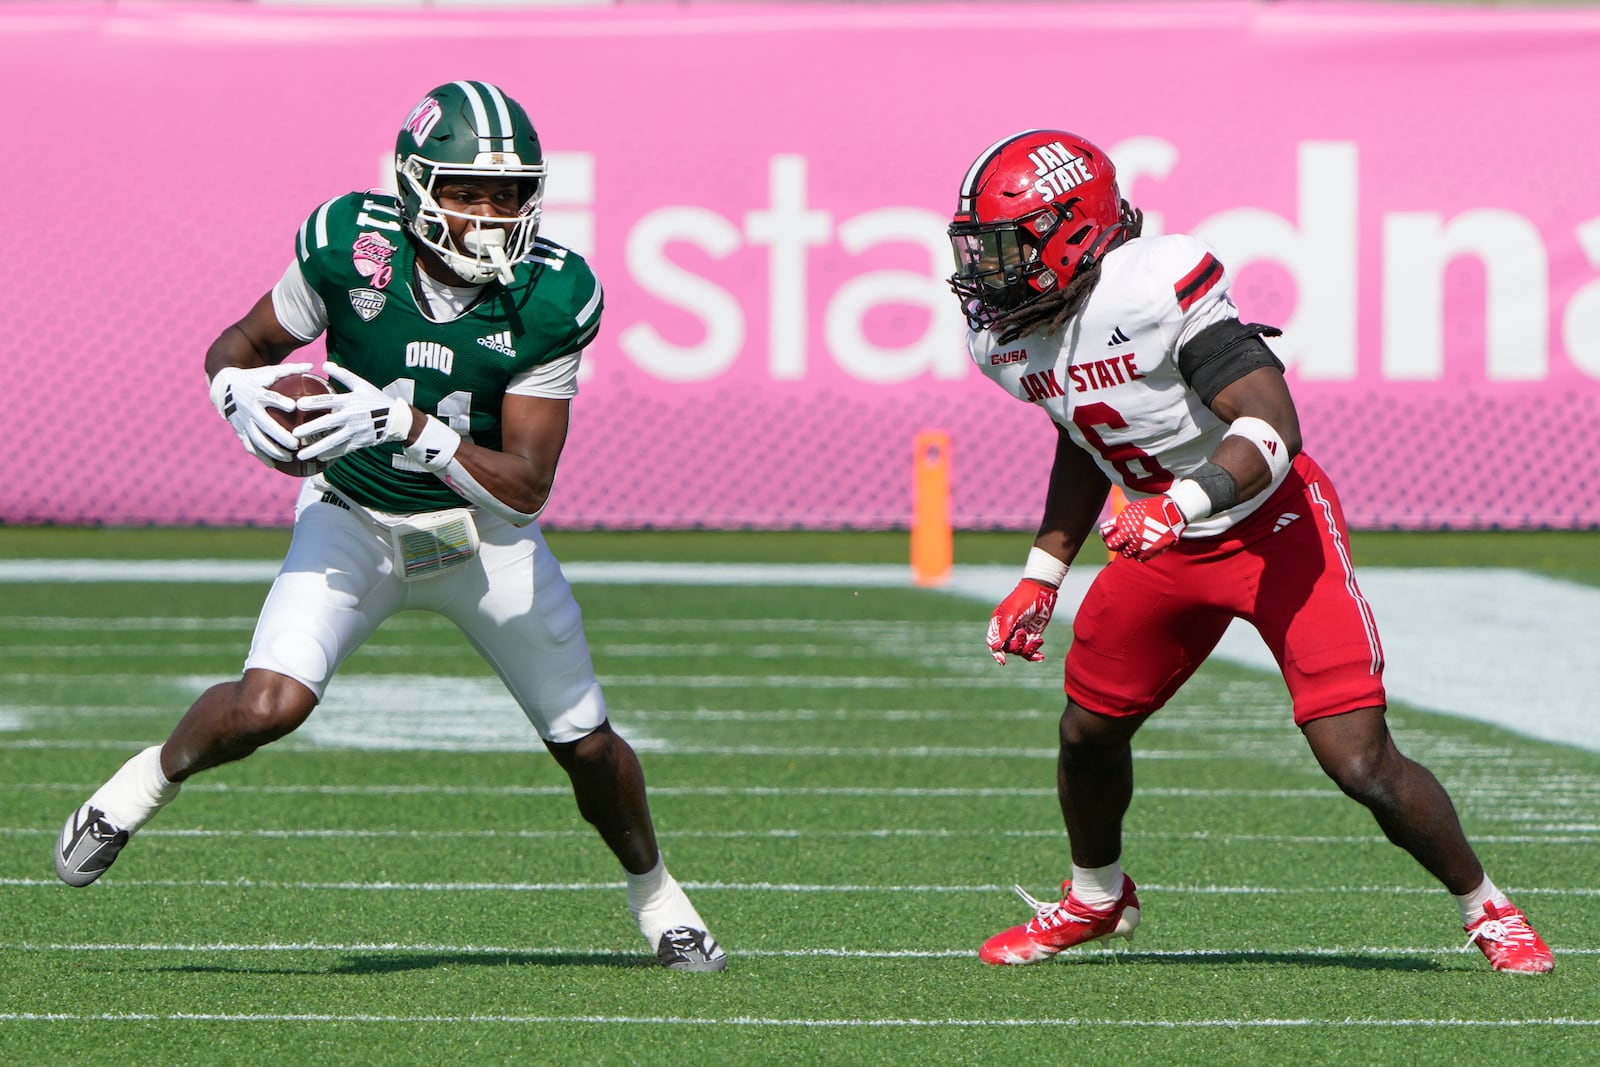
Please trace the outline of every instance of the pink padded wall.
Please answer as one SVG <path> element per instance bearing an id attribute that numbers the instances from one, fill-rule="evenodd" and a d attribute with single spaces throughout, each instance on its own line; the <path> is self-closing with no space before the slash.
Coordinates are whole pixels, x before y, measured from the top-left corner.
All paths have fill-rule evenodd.
<path id="1" fill-rule="evenodd" d="M 496 81 L 528 106 L 554 159 L 547 231 L 591 255 L 609 299 L 548 521 L 567 526 L 886 526 L 908 521 L 912 435 L 931 426 L 952 433 L 954 516 L 960 526 L 1033 526 L 1054 436 L 1043 417 L 1007 400 L 965 365 L 942 231 L 964 168 L 991 141 L 1026 126 L 1067 126 L 1110 149 L 1152 230 L 1199 232 L 1222 251 L 1245 318 L 1279 323 L 1309 447 L 1336 477 L 1357 526 L 1600 524 L 1600 291 L 1600 130 L 1591 119 L 1600 12 L 1285 4 L 632 6 L 599 10 L 340 12 L 220 4 L 0 5 L 0 87 L 9 106 L 0 170 L 9 199 L 0 272 L 1 437 L 14 452 L 0 490 L 0 522 L 284 524 L 294 484 L 245 457 L 206 400 L 200 355 L 284 270 L 299 221 L 325 197 L 378 184 L 398 123 L 427 87 L 462 76 Z"/>

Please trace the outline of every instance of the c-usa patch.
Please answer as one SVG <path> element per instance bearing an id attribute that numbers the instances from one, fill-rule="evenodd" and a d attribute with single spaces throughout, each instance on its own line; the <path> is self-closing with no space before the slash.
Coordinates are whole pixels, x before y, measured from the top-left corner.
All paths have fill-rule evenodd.
<path id="1" fill-rule="evenodd" d="M 364 287 L 350 290 L 348 294 L 353 309 L 364 322 L 371 322 L 383 309 L 387 298 L 385 294 L 373 289 Z"/>

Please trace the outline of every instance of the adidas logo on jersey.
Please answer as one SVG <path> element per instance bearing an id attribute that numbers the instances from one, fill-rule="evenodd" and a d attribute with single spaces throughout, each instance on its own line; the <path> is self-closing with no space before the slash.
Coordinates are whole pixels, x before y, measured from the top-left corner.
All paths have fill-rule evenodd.
<path id="1" fill-rule="evenodd" d="M 1129 343 L 1131 339 L 1118 327 L 1116 327 L 1107 343 L 1108 348 L 1123 344 Z"/>
<path id="2" fill-rule="evenodd" d="M 513 337 L 511 331 L 501 331 L 491 336 L 477 339 L 479 344 L 508 357 L 514 357 L 516 353 L 514 346 Z"/>
<path id="3" fill-rule="evenodd" d="M 1272 532 L 1276 533 L 1300 517 L 1297 513 L 1287 512 L 1282 514 L 1277 518 Z"/>

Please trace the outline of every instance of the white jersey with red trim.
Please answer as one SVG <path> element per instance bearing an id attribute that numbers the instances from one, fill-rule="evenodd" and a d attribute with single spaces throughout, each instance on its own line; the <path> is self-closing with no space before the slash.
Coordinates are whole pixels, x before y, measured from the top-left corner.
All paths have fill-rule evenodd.
<path id="1" fill-rule="evenodd" d="M 1133 239 L 1103 256 L 1100 277 L 1081 311 L 1054 335 L 1030 334 L 1002 346 L 992 331 L 968 331 L 968 351 L 982 372 L 1017 399 L 1041 406 L 1132 500 L 1160 493 L 1209 459 L 1229 426 L 1204 405 L 1180 374 L 1178 350 L 1204 328 L 1238 316 L 1229 293 L 1230 278 L 1207 243 L 1186 234 Z M 1278 484 L 1229 510 L 1188 525 L 1185 537 L 1213 536 L 1227 529 L 1260 507 Z"/>

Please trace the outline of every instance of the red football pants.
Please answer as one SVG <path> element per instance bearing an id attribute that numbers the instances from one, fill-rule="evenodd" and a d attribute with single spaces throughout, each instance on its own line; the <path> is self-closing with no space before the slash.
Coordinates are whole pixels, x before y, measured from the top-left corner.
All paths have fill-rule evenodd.
<path id="1" fill-rule="evenodd" d="M 1385 703 L 1382 650 L 1372 611 L 1358 588 L 1349 553 L 1348 532 L 1336 492 L 1326 474 L 1304 452 L 1297 457 L 1288 476 L 1265 504 L 1238 525 L 1216 537 L 1187 539 L 1144 563 L 1118 555 L 1096 578 L 1073 622 L 1073 641 L 1066 658 L 1065 689 L 1069 698 L 1088 710 L 1109 715 L 1137 714 L 1162 707 L 1211 653 L 1234 617 L 1254 625 L 1278 663 L 1291 696 L 1296 724 Z"/>

